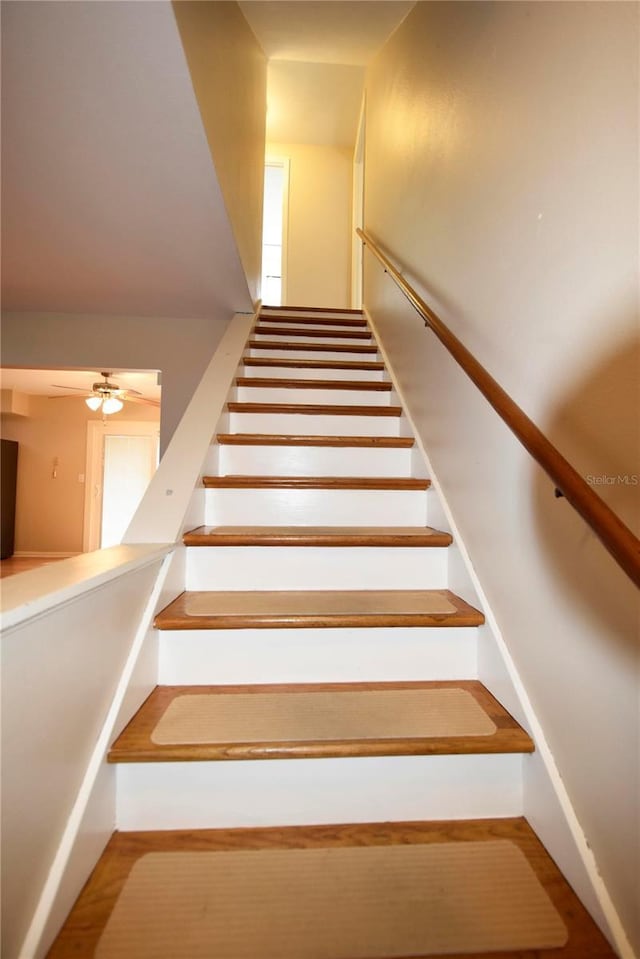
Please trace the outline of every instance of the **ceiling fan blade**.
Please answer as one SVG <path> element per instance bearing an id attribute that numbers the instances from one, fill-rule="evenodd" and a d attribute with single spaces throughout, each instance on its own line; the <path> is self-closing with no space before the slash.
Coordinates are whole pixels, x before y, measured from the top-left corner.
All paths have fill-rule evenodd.
<path id="1" fill-rule="evenodd" d="M 84 388 L 80 388 L 58 384 L 51 384 L 51 388 L 55 388 L 62 389 L 69 391 L 81 392 L 87 395 L 92 395 L 92 391 Z"/>
<path id="2" fill-rule="evenodd" d="M 140 405 L 146 405 L 151 406 L 156 408 L 160 408 L 160 402 L 156 400 L 146 398 L 140 395 L 136 396 L 126 396 L 124 399 L 128 402 L 136 403 Z"/>

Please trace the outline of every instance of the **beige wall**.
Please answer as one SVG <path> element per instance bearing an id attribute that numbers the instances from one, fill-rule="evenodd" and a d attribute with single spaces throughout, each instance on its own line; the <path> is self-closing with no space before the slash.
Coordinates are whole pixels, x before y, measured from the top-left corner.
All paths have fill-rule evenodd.
<path id="1" fill-rule="evenodd" d="M 638 5 L 625 3 L 451 3 L 419 3 L 371 65 L 367 76 L 366 223 L 454 331 L 584 475 L 614 477 L 597 489 L 628 523 L 638 527 L 638 488 L 615 477 L 638 477 L 639 348 L 638 295 Z M 637 910 L 639 764 L 637 694 L 638 658 L 637 592 L 564 500 L 556 500 L 547 481 L 366 252 L 365 302 L 379 324 L 418 427 L 482 583 L 551 746 L 561 774 L 604 879 L 636 948 L 640 949 L 640 915 Z M 525 805 L 538 826 L 539 798 L 528 788 Z"/>
<path id="2" fill-rule="evenodd" d="M 263 183 L 266 106 L 266 58 L 236 2 L 201 2 L 197 0 L 178 0 L 173 7 L 213 159 L 252 297 L 257 300 L 260 287 Z"/>
<path id="3" fill-rule="evenodd" d="M 51 399 L 45 396 L 30 396 L 29 401 L 29 417 L 2 415 L 1 428 L 2 437 L 19 442 L 15 546 L 16 552 L 82 552 L 83 534 L 85 485 L 78 478 L 86 472 L 87 422 L 101 421 L 101 414 L 90 412 L 82 397 Z M 110 418 L 108 422 L 133 421 L 159 422 L 159 410 L 152 407 L 125 402 L 123 410 Z M 54 460 L 58 461 L 56 479 L 52 477 Z"/>
<path id="4" fill-rule="evenodd" d="M 290 170 L 287 259 L 286 266 L 286 303 L 293 305 L 339 307 L 350 307 L 351 209 L 352 179 L 352 151 L 345 148 L 317 145 L 269 143 L 267 149 L 267 157 L 290 159 Z"/>

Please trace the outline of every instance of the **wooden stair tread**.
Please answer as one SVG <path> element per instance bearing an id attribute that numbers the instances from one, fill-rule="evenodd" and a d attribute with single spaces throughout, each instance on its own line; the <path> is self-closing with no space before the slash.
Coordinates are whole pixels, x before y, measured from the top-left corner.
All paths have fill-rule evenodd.
<path id="1" fill-rule="evenodd" d="M 296 323 L 311 325 L 326 325 L 350 327 L 367 327 L 367 321 L 364 316 L 352 317 L 348 318 L 344 317 L 298 316 L 288 315 L 280 313 L 266 314 L 260 313 L 260 322 L 287 323 Z"/>
<path id="2" fill-rule="evenodd" d="M 615 954 L 525 819 L 513 818 L 427 822 L 364 823 L 358 824 L 167 831 L 116 832 L 109 841 L 94 870 L 51 948 L 47 959 L 68 959 L 93 956 L 105 926 L 133 868 L 142 856 L 155 852 L 212 852 L 236 850 L 324 848 L 411 845 L 506 840 L 514 843 L 526 858 L 567 928 L 569 937 L 566 945 L 549 953 L 555 959 L 615 959 Z M 458 954 L 454 959 L 524 959 L 525 954 L 520 950 L 486 954 Z M 544 954 L 528 952 L 531 959 Z"/>
<path id="3" fill-rule="evenodd" d="M 530 737 L 479 681 L 418 682 L 196 686 L 157 686 L 109 750 L 108 762 L 198 761 L 285 758 L 308 758 L 532 752 L 534 747 Z M 183 715 L 180 729 L 155 731 L 174 702 Z M 225 729 L 221 737 L 205 713 L 210 708 L 220 713 Z M 375 734 L 358 732 L 364 724 L 361 709 L 375 724 Z M 240 730 L 249 741 L 233 735 Z"/>
<path id="4" fill-rule="evenodd" d="M 261 526 L 201 526 L 186 533 L 183 538 L 184 545 L 196 547 L 219 546 L 324 546 L 346 547 L 367 546 L 394 547 L 446 547 L 452 543 L 451 534 L 426 527 L 422 528 L 404 527 L 379 527 Z"/>
<path id="5" fill-rule="evenodd" d="M 484 622 L 483 614 L 448 590 L 402 590 L 380 591 L 358 590 L 340 591 L 323 590 L 319 591 L 185 591 L 155 617 L 155 628 L 178 630 L 188 629 L 354 627 L 399 626 L 477 626 Z"/>
<path id="6" fill-rule="evenodd" d="M 279 377 L 247 377 L 241 376 L 236 378 L 236 385 L 240 387 L 264 388 L 301 389 L 328 389 L 385 392 L 391 392 L 392 386 L 390 381 L 350 380 L 302 379 Z"/>
<path id="7" fill-rule="evenodd" d="M 203 476 L 203 485 L 207 488 L 280 489 L 325 489 L 344 490 L 348 489 L 367 490 L 427 490 L 431 480 L 414 478 L 320 476 L 322 477 L 290 476 L 224 475 L 222 476 Z"/>
<path id="8" fill-rule="evenodd" d="M 222 434 L 217 434 L 217 442 L 222 445 L 265 446 L 301 446 L 375 448 L 412 448 L 416 441 L 411 437 L 361 436 L 339 435 L 306 435 L 243 433 Z"/>
<path id="9" fill-rule="evenodd" d="M 259 403 L 232 401 L 227 403 L 227 408 L 230 412 L 263 413 L 275 413 L 319 415 L 372 416 L 386 416 L 397 417 L 401 416 L 402 411 L 399 406 L 382 406 L 315 404 Z"/>
<path id="10" fill-rule="evenodd" d="M 350 345 L 335 343 L 313 343 L 266 341 L 267 340 L 260 341 L 251 339 L 248 343 L 250 349 L 278 350 L 289 351 L 347 353 L 355 353 L 362 354 L 366 353 L 377 354 L 379 348 L 374 344 L 356 344 Z"/>
<path id="11" fill-rule="evenodd" d="M 293 306 L 289 305 L 285 306 L 277 306 L 263 305 L 260 310 L 261 316 L 265 311 L 284 312 L 313 313 L 327 313 L 350 314 L 360 316 L 364 316 L 364 311 L 361 309 L 329 307 L 315 307 Z"/>
<path id="12" fill-rule="evenodd" d="M 351 329 L 347 330 L 340 330 L 316 328 L 304 328 L 296 329 L 292 327 L 264 326 L 259 324 L 254 327 L 253 335 L 282 336 L 306 338 L 307 337 L 325 337 L 334 339 L 372 340 L 372 333 L 368 330 Z"/>
<path id="13" fill-rule="evenodd" d="M 245 356 L 242 361 L 245 366 L 268 367 L 291 369 L 312 369 L 370 371 L 383 371 L 385 367 L 382 361 L 350 361 L 328 360 L 298 359 L 249 357 Z"/>

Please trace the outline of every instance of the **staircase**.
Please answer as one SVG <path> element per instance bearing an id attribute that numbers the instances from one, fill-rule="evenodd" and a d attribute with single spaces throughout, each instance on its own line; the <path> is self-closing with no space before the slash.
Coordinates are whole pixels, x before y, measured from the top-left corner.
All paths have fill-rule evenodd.
<path id="1" fill-rule="evenodd" d="M 428 527 L 430 486 L 365 318 L 360 311 L 263 308 L 248 345 L 234 394 L 211 449 L 205 487 L 207 524 L 186 534 L 186 591 L 159 613 L 159 684 L 111 748 L 109 762 L 118 764 L 118 829 L 49 953 L 50 957 L 189 959 L 384 959 L 425 956 L 602 959 L 614 954 L 520 813 L 522 766 L 535 744 L 476 677 L 476 635 L 483 613 L 448 589 L 449 532 Z"/>

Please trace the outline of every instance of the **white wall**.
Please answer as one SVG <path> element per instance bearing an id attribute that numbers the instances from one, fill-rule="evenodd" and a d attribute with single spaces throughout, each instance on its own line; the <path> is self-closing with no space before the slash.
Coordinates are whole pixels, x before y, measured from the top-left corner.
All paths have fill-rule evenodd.
<path id="1" fill-rule="evenodd" d="M 167 0 L 151 3 L 53 3 L 37 1 L 4 5 L 2 24 L 2 302 L 5 310 L 171 317 L 216 315 L 251 309 L 249 292 L 222 193 L 212 161 L 193 85 L 171 4 Z M 255 153 L 255 176 L 260 177 L 262 144 Z M 219 135 L 228 137 L 235 120 L 230 117 Z M 205 8 L 232 8 L 235 4 L 206 3 Z"/>
<path id="2" fill-rule="evenodd" d="M 100 316 L 96 315 L 7 313 L 2 316 L 2 364 L 8 367 L 40 368 L 113 369 L 160 369 L 162 376 L 161 425 L 161 453 L 165 449 L 232 316 L 224 314 L 209 318 L 191 318 Z"/>
<path id="3" fill-rule="evenodd" d="M 639 359 L 638 292 L 638 5 L 622 3 L 452 3 L 419 3 L 371 65 L 367 78 L 365 225 L 399 262 L 409 280 L 584 476 L 638 476 Z M 640 950 L 640 917 L 637 910 L 639 765 L 637 695 L 638 657 L 637 592 L 565 501 L 555 499 L 551 485 L 430 334 L 371 256 L 365 253 L 365 302 L 378 324 L 417 425 L 477 571 L 552 748 L 563 779 L 605 881 L 636 948 Z M 637 487 L 617 481 L 597 489 L 627 523 L 638 528 Z M 532 786 L 526 799 L 529 818 L 546 835 L 542 806 Z"/>
<path id="4" fill-rule="evenodd" d="M 78 578 L 96 568 L 96 585 L 87 582 L 84 592 L 70 588 L 57 605 L 29 618 L 29 603 L 20 604 L 7 615 L 22 614 L 23 621 L 2 630 L 2 717 L 3 791 L 2 816 L 2 953 L 8 957 L 37 955 L 35 948 L 19 951 L 71 817 L 92 755 L 95 750 L 144 611 L 158 576 L 161 556 L 142 557 L 134 571 L 126 569 L 127 558 L 137 549 L 120 547 L 70 560 L 16 578 L 42 583 L 35 597 L 31 596 L 31 613 L 46 604 L 49 581 Z M 66 912 L 110 836 L 114 825 L 115 790 L 113 773 L 102 768 L 100 796 L 78 841 L 85 872 L 67 894 Z M 111 557 L 122 557 L 120 574 L 104 582 L 98 570 Z M 3 603 L 10 604 L 17 582 L 3 591 Z"/>
<path id="5" fill-rule="evenodd" d="M 352 151 L 346 148 L 321 145 L 268 143 L 267 158 L 290 158 L 288 245 L 286 268 L 286 304 L 294 305 L 345 308 L 350 306 Z"/>
<path id="6" fill-rule="evenodd" d="M 251 294 L 254 300 L 258 300 L 261 272 L 261 252 L 263 175 L 266 111 L 266 57 L 236 2 L 215 2 L 203 3 L 198 0 L 180 0 L 172 4 L 188 64 L 204 127 Z"/>

